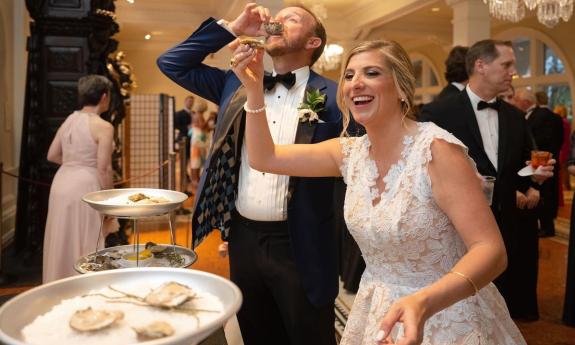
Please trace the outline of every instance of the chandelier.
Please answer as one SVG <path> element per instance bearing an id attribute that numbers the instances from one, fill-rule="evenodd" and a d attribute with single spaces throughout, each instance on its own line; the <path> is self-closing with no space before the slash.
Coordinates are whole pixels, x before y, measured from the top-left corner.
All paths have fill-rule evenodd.
<path id="1" fill-rule="evenodd" d="M 574 0 L 483 0 L 489 7 L 490 14 L 497 19 L 517 22 L 523 19 L 526 13 L 526 9 L 531 10 L 536 10 L 538 21 L 547 27 L 551 28 L 558 24 L 561 19 L 566 22 L 571 18 L 573 11 Z"/>
<path id="2" fill-rule="evenodd" d="M 343 51 L 343 47 L 337 44 L 327 44 L 325 48 L 323 53 L 314 65 L 315 70 L 322 71 L 334 70 L 338 68 L 341 62 L 342 58 Z"/>
<path id="3" fill-rule="evenodd" d="M 344 49 L 343 47 L 335 43 L 326 44 L 326 45 L 322 54 L 317 61 L 313 66 L 314 69 L 319 72 L 333 70 L 338 69 L 341 62 Z M 324 24 L 327 18 L 327 10 L 323 2 L 317 2 L 312 5 L 311 10 Z"/>

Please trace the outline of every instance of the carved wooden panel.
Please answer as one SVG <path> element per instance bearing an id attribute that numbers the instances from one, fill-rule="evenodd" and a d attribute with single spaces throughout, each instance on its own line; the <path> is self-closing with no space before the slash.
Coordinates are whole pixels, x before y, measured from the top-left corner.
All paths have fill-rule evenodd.
<path id="1" fill-rule="evenodd" d="M 62 77 L 69 79 L 76 79 L 86 74 L 88 54 L 89 55 L 87 37 L 48 36 L 44 38 L 44 43 L 42 46 L 42 54 L 44 59 L 43 63 L 46 68 L 47 78 Z"/>
<path id="2" fill-rule="evenodd" d="M 45 115 L 49 116 L 60 117 L 65 117 L 76 109 L 78 104 L 77 89 L 77 81 L 47 81 L 46 103 L 48 111 Z"/>
<path id="3" fill-rule="evenodd" d="M 45 3 L 45 11 L 50 17 L 71 18 L 77 18 L 86 16 L 90 10 L 90 0 L 50 0 Z"/>

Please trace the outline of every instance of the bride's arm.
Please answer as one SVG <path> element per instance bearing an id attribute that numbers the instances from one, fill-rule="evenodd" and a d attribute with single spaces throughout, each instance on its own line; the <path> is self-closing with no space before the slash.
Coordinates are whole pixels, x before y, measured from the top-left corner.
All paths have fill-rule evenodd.
<path id="1" fill-rule="evenodd" d="M 391 307 L 381 323 L 381 330 L 388 335 L 396 321 L 403 321 L 405 329 L 405 337 L 397 344 L 417 344 L 422 340 L 424 323 L 431 316 L 457 302 L 476 293 L 476 289 L 481 289 L 503 272 L 507 264 L 506 252 L 498 226 L 487 203 L 478 178 L 462 148 L 441 140 L 435 140 L 431 148 L 433 160 L 429 163 L 428 170 L 431 180 L 433 195 L 436 202 L 449 218 L 468 249 L 467 253 L 457 263 L 450 272 L 431 285 L 422 289 L 414 294 L 401 299 Z M 454 248 L 443 248 L 445 252 Z"/>
<path id="2" fill-rule="evenodd" d="M 257 170 L 282 175 L 314 177 L 327 176 L 341 176 L 339 168 L 342 159 L 341 148 L 338 138 L 314 144 L 275 145 L 270 133 L 266 117 L 263 89 L 263 51 L 243 45 L 238 48 L 234 54 L 234 59 L 239 62 L 233 70 L 241 81 L 246 89 L 247 100 L 245 108 L 246 112 L 246 125 L 245 134 L 250 166 Z"/>

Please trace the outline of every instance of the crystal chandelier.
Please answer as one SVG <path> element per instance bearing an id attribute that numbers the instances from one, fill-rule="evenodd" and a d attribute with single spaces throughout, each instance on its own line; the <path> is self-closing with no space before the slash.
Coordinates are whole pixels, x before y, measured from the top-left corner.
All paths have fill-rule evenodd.
<path id="1" fill-rule="evenodd" d="M 326 45 L 322 54 L 315 64 L 313 66 L 314 69 L 319 72 L 338 69 L 340 65 L 343 53 L 343 47 L 334 43 L 326 44 Z M 311 10 L 321 21 L 325 23 L 327 16 L 327 10 L 323 2 L 319 2 L 314 4 L 311 8 Z"/>
<path id="2" fill-rule="evenodd" d="M 547 27 L 551 28 L 558 24 L 561 19 L 566 22 L 570 19 L 573 13 L 573 8 L 574 0 L 483 0 L 489 7 L 490 14 L 497 19 L 517 22 L 523 19 L 526 13 L 526 8 L 529 10 L 536 10 L 538 21 Z"/>
<path id="3" fill-rule="evenodd" d="M 314 65 L 315 70 L 321 71 L 334 70 L 338 68 L 341 62 L 342 58 L 343 51 L 343 47 L 337 44 L 327 44 L 325 48 L 323 53 Z"/>

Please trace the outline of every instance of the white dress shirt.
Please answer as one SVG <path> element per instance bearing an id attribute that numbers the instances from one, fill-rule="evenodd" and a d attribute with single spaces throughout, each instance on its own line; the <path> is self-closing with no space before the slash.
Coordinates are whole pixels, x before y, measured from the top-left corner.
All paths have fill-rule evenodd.
<path id="1" fill-rule="evenodd" d="M 526 110 L 525 119 L 528 120 L 536 106 L 537 105 L 533 105 Z"/>
<path id="2" fill-rule="evenodd" d="M 238 197 L 236 201 L 236 208 L 241 215 L 252 220 L 265 221 L 279 221 L 287 219 L 287 199 L 289 176 L 278 175 L 260 172 L 251 168 L 248 161 L 248 154 L 244 140 L 241 153 L 241 161 L 238 186 Z M 288 90 L 285 86 L 279 83 L 271 90 L 265 92 L 265 101 L 268 124 L 272 138 L 275 144 L 294 144 L 299 121 L 297 109 L 303 100 L 310 73 L 309 67 L 305 66 L 294 71 L 296 78 L 296 82 L 292 88 Z M 262 116 L 262 114 L 246 114 L 246 116 Z"/>
<path id="3" fill-rule="evenodd" d="M 477 105 L 482 99 L 477 95 L 468 86 L 465 88 L 468 95 L 476 117 L 482 139 L 484 150 L 496 170 L 498 169 L 498 114 L 496 110 L 491 108 L 487 108 L 480 110 L 477 109 Z M 483 101 L 490 103 L 496 101 L 496 97 L 492 99 Z"/>
<path id="4" fill-rule="evenodd" d="M 465 90 L 466 84 L 457 82 L 456 82 L 451 82 L 451 84 L 461 91 L 463 91 L 464 88 Z"/>

